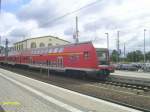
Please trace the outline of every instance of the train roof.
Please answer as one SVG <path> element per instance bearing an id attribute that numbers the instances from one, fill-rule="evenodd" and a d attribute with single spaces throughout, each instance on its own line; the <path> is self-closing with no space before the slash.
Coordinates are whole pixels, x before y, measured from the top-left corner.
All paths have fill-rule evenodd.
<path id="1" fill-rule="evenodd" d="M 58 48 L 68 47 L 73 46 L 79 45 L 88 44 L 93 46 L 92 42 L 90 41 L 85 41 L 87 42 L 73 43 L 72 43 L 64 45 L 60 45 L 47 47 L 39 48 L 30 48 L 20 51 L 18 51 L 19 52 L 31 50 L 40 50 L 45 49 Z M 96 51 L 105 51 L 109 49 L 106 48 L 96 48 Z M 11 51 L 10 50 L 10 52 L 11 52 Z M 16 52 L 17 52 L 17 51 L 16 51 Z"/>
<path id="2" fill-rule="evenodd" d="M 39 48 L 31 48 L 34 49 L 39 49 L 50 48 L 63 47 L 67 47 L 77 45 L 87 44 L 91 44 L 92 46 L 92 42 L 90 41 L 86 41 L 88 42 L 75 43 L 68 44 L 64 45 L 59 45 L 47 47 Z"/>
<path id="3" fill-rule="evenodd" d="M 57 39 L 70 43 L 69 41 L 65 40 L 55 36 L 47 35 L 49 36 L 44 36 L 36 37 L 28 38 L 24 40 L 13 43 L 15 44 L 19 43 L 29 40 L 36 39 L 48 37 Z"/>

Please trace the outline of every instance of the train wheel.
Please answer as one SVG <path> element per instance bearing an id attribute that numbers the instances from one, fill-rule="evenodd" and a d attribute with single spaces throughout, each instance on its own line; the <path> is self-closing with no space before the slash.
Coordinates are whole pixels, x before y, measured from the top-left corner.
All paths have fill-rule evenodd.
<path id="1" fill-rule="evenodd" d="M 86 72 L 82 71 L 80 73 L 82 79 L 84 80 L 88 77 L 87 76 Z"/>

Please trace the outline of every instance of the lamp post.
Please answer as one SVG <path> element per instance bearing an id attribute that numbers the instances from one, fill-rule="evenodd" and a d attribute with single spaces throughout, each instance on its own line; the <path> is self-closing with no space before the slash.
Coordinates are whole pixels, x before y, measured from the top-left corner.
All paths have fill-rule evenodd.
<path id="1" fill-rule="evenodd" d="M 105 33 L 107 37 L 107 48 L 109 51 L 109 33 Z"/>
<path id="2" fill-rule="evenodd" d="M 143 45 L 144 49 L 144 64 L 146 62 L 146 58 L 145 51 L 145 37 L 146 29 L 144 29 L 144 47 Z"/>

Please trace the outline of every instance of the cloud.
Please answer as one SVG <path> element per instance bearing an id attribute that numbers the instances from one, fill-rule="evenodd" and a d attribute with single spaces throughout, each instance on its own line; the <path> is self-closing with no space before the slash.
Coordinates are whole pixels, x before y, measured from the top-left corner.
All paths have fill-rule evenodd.
<path id="1" fill-rule="evenodd" d="M 73 35 L 75 31 L 74 32 L 73 28 L 69 27 L 70 28 L 65 29 L 64 34 L 67 35 Z"/>
<path id="2" fill-rule="evenodd" d="M 150 2 L 147 0 L 110 0 L 99 0 L 94 4 L 79 11 L 71 15 L 62 17 L 67 13 L 80 8 L 94 1 L 90 0 L 79 0 L 81 1 L 73 0 L 62 0 L 64 1 L 58 0 L 53 1 L 51 0 L 36 0 L 29 0 L 31 1 L 26 3 L 17 8 L 17 12 L 4 12 L 2 18 L 0 18 L 2 22 L 0 26 L 0 33 L 12 39 L 16 40 L 20 38 L 24 35 L 31 37 L 46 35 L 52 35 L 61 37 L 62 39 L 66 39 L 73 42 L 74 41 L 72 37 L 75 27 L 75 16 L 79 16 L 79 40 L 83 42 L 84 41 L 92 40 L 95 45 L 102 47 L 106 47 L 106 37 L 105 33 L 108 32 L 110 39 L 110 48 L 114 49 L 116 47 L 117 31 L 120 30 L 120 46 L 123 50 L 123 42 L 130 44 L 126 47 L 135 48 L 138 46 L 143 44 L 143 29 L 147 29 L 146 38 L 146 44 L 148 47 L 150 41 L 149 38 L 149 31 L 150 22 L 149 24 L 150 16 L 149 18 L 150 12 Z M 13 4 L 23 0 L 6 0 L 5 3 L 9 4 Z"/>
<path id="3" fill-rule="evenodd" d="M 53 22 L 50 23 L 49 21 L 53 20 L 55 17 L 59 15 L 59 13 L 57 11 L 55 2 L 53 2 L 49 0 L 38 0 L 38 3 L 37 0 L 31 0 L 29 4 L 24 5 L 20 10 L 17 15 L 18 18 L 23 21 L 30 20 L 36 20 L 40 28 L 41 27 L 46 27 L 54 24 L 53 23 Z"/>
<path id="4" fill-rule="evenodd" d="M 19 29 L 15 28 L 17 29 L 13 29 L 9 34 L 10 36 L 15 37 L 22 37 L 29 36 L 29 31 L 25 29 L 17 28 Z"/>
<path id="5" fill-rule="evenodd" d="M 18 2 L 21 2 L 23 0 L 2 0 L 2 2 L 4 5 L 7 4 L 14 4 Z"/>
<path id="6" fill-rule="evenodd" d="M 123 27 L 123 25 L 124 25 L 122 21 L 115 20 L 115 18 L 105 17 L 106 18 L 101 18 L 93 22 L 87 23 L 84 25 L 84 30 L 87 31 L 93 31 L 98 29 L 102 29 L 113 30 Z"/>
<path id="7" fill-rule="evenodd" d="M 34 29 L 38 28 L 37 25 L 38 24 L 34 21 L 29 20 L 24 22 L 19 21 L 16 16 L 17 15 L 15 15 L 12 13 L 6 12 L 2 12 L 0 20 L 1 23 L 0 28 L 0 33 L 2 37 L 2 39 L 8 38 L 10 40 L 14 40 L 10 42 L 14 42 L 18 40 L 18 39 L 21 40 L 18 38 L 21 38 L 25 36 L 29 36 L 29 33 L 30 35 L 32 29 Z"/>
<path id="8" fill-rule="evenodd" d="M 0 22 L 1 26 L 0 24 L 0 29 L 1 35 L 7 35 L 7 31 L 8 33 L 9 31 L 10 30 L 15 26 L 19 24 L 19 22 L 14 14 L 6 12 L 2 12 L 0 20 L 1 24 Z"/>

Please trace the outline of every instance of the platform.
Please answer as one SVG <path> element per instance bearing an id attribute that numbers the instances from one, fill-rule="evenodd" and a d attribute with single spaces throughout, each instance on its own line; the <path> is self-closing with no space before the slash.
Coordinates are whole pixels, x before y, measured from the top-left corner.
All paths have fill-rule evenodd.
<path id="1" fill-rule="evenodd" d="M 88 96 L 75 92 L 62 88 L 49 84 L 29 78 L 9 71 L 2 69 L 0 69 L 0 95 L 1 107 L 4 111 L 19 112 L 140 112 L 140 111 L 123 106 L 109 102 L 99 99 Z M 17 102 L 16 105 L 12 105 L 12 103 L 7 103 L 9 102 Z"/>

